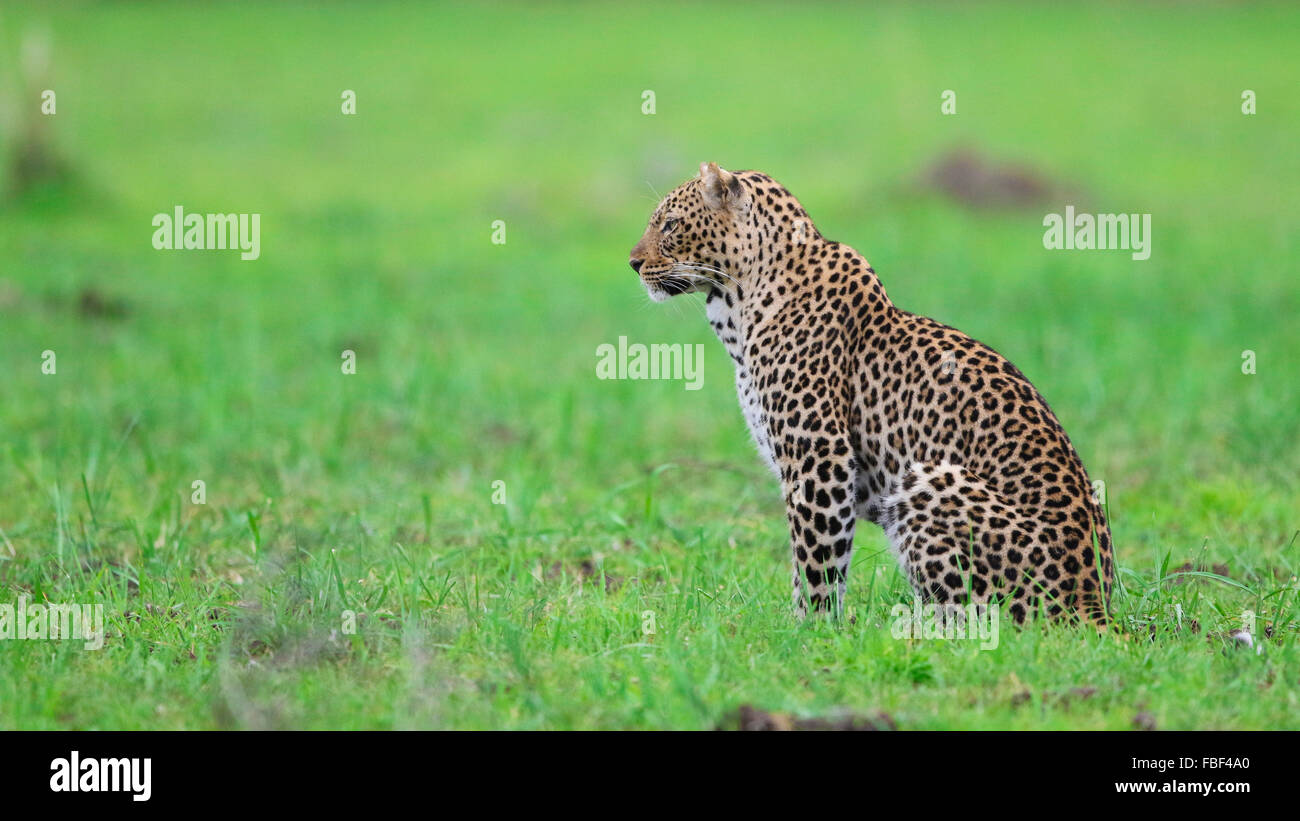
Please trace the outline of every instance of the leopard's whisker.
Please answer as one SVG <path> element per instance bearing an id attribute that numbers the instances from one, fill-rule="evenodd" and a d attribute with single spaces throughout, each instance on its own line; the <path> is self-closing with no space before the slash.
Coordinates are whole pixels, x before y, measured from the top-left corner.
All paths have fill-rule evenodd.
<path id="1" fill-rule="evenodd" d="M 738 282 L 735 277 L 721 270 L 705 266 L 696 266 L 695 264 L 681 263 L 676 263 L 670 271 L 670 273 L 677 273 L 694 276 L 711 283 L 719 287 L 723 287 L 724 283 L 710 277 L 703 276 L 700 272 L 718 275 L 724 277 L 732 282 Z"/>
<path id="2" fill-rule="evenodd" d="M 708 273 L 717 275 L 723 277 L 727 280 L 738 285 L 739 283 L 735 277 L 722 271 L 711 269 L 687 269 L 690 270 L 702 270 Z M 717 283 L 720 285 L 724 283 Z"/>
<path id="3" fill-rule="evenodd" d="M 705 271 L 713 273 L 717 273 L 726 276 L 731 276 L 719 268 L 701 263 L 693 262 L 688 262 L 678 261 L 673 264 L 686 269 Z"/>
<path id="4" fill-rule="evenodd" d="M 692 283 L 704 283 L 714 287 L 723 287 L 722 283 L 705 276 L 684 271 L 677 271 L 675 270 L 664 276 L 666 278 L 675 279 L 681 282 Z"/>

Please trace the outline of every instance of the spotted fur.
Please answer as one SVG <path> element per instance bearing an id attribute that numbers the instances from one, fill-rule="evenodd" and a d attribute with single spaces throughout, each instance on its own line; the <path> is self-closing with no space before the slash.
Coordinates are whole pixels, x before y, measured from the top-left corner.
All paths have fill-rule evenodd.
<path id="1" fill-rule="evenodd" d="M 1037 614 L 1106 620 L 1113 572 L 1110 532 L 1080 458 L 1044 398 L 1015 366 L 990 348 L 951 327 L 894 307 L 870 264 L 851 247 L 822 237 L 795 196 L 767 175 L 754 171 L 728 172 L 711 163 L 660 202 L 629 261 L 656 302 L 688 291 L 706 293 L 708 319 L 734 362 L 740 404 L 759 452 L 781 481 L 794 559 L 794 595 L 796 611 L 838 609 L 843 600 L 858 519 L 883 526 L 894 555 L 919 596 L 942 603 L 1003 601 L 1018 622 Z"/>

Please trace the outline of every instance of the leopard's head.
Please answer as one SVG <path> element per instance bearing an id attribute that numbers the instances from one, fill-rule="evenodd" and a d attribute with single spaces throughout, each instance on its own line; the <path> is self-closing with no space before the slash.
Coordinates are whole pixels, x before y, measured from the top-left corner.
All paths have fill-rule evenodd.
<path id="1" fill-rule="evenodd" d="M 740 175 L 729 172 L 710 162 L 701 164 L 699 176 L 677 187 L 657 206 L 641 239 L 631 251 L 629 264 L 639 275 L 651 298 L 658 302 L 679 294 L 728 287 L 737 281 L 752 251 L 753 233 L 750 229 L 754 195 Z"/>

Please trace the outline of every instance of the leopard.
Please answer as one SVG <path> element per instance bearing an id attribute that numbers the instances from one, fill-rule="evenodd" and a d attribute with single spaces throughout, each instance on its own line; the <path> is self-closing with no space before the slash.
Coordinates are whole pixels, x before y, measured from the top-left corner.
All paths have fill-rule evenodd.
<path id="1" fill-rule="evenodd" d="M 704 295 L 705 316 L 734 364 L 736 393 L 755 447 L 780 484 L 793 564 L 793 607 L 797 618 L 812 612 L 842 615 L 857 523 L 864 520 L 882 528 L 891 553 L 918 599 L 943 606 L 995 605 L 1021 624 L 1040 617 L 1106 626 L 1114 580 L 1111 533 L 1104 508 L 1076 449 L 1044 397 L 1019 369 L 990 347 L 946 324 L 896 307 L 869 261 L 850 245 L 824 238 L 801 203 L 787 188 L 759 170 L 729 171 L 710 161 L 658 203 L 628 261 L 654 303 L 692 293 Z"/>

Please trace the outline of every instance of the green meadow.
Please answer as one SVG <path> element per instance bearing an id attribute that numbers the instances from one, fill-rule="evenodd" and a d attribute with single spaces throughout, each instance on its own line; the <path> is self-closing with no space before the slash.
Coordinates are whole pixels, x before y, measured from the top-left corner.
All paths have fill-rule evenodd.
<path id="1" fill-rule="evenodd" d="M 17 2 L 0 9 L 0 605 L 102 604 L 104 644 L 0 637 L 0 729 L 705 729 L 736 726 L 742 705 L 797 720 L 872 717 L 902 729 L 1299 729 L 1300 291 L 1297 278 L 1300 105 L 1296 6 L 1215 3 L 1042 6 L 1018 4 L 235 4 Z M 730 361 L 707 325 L 698 295 L 653 305 L 626 262 L 657 200 L 707 161 L 768 172 L 798 195 L 824 234 L 862 250 L 899 306 L 960 328 L 1009 357 L 1048 398 L 1106 496 L 1117 548 L 1116 636 L 1059 625 L 1003 626 L 994 650 L 971 641 L 894 639 L 891 609 L 912 599 L 877 527 L 859 527 L 844 619 L 794 621 L 789 602 L 789 550 L 779 488 L 754 451 L 735 397 Z M 1046 250 L 1042 220 L 1072 204 L 1078 212 L 1151 214 L 1150 259 L 1121 250 Z M 154 216 L 184 212 L 260 214 L 260 252 L 154 249 Z M 597 379 L 597 350 L 619 341 L 703 346 L 702 382 Z M 1254 614 L 1253 647 L 1231 637 Z"/>

